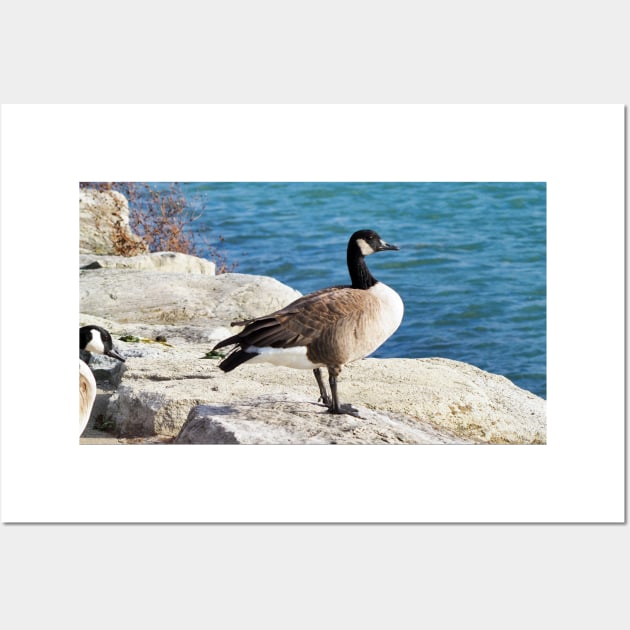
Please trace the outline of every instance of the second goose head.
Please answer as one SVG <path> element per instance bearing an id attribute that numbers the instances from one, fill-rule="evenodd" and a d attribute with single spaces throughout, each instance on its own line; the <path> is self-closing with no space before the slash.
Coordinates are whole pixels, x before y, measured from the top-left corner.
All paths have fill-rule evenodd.
<path id="1" fill-rule="evenodd" d="M 119 360 L 125 363 L 125 358 L 114 349 L 113 342 L 111 335 L 105 328 L 94 325 L 80 327 L 80 349 L 90 353 L 103 354 Z"/>

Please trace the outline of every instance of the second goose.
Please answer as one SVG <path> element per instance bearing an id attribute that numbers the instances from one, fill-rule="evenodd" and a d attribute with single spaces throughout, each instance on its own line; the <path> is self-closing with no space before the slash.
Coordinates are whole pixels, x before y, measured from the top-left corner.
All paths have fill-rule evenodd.
<path id="1" fill-rule="evenodd" d="M 232 345 L 236 346 L 218 366 L 227 373 L 245 362 L 264 362 L 300 369 L 312 369 L 319 387 L 321 399 L 331 413 L 357 415 L 357 410 L 350 405 L 341 405 L 338 398 L 337 379 L 344 365 L 370 355 L 393 334 L 401 323 L 404 309 L 400 296 L 392 289 L 374 278 L 367 267 L 365 257 L 377 252 L 400 249 L 396 246 L 387 243 L 373 230 L 360 230 L 351 235 L 347 248 L 347 263 L 352 285 L 329 287 L 299 298 L 283 309 L 262 317 L 231 323 L 245 327 L 242 331 L 218 343 L 213 350 Z M 322 366 L 328 369 L 330 396 L 326 390 L 321 371 Z"/>
<path id="2" fill-rule="evenodd" d="M 80 327 L 80 352 L 87 353 L 86 360 L 87 362 L 91 353 L 103 354 L 117 359 L 125 363 L 125 358 L 115 350 L 111 334 L 104 328 L 94 325 Z M 87 363 L 80 358 L 79 387 L 79 422 L 80 428 L 79 435 L 82 434 L 89 420 L 96 397 L 97 387 L 95 378 Z"/>

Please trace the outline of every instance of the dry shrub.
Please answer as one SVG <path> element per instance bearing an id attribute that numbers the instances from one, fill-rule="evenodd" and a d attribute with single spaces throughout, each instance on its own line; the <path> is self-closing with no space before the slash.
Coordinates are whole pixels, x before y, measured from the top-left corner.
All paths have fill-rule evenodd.
<path id="1" fill-rule="evenodd" d="M 111 226 L 111 239 L 116 255 L 125 256 L 133 256 L 146 253 L 148 244 L 141 240 L 139 241 L 131 237 L 128 229 L 123 224 L 122 219 L 116 219 Z M 149 251 L 153 251 L 149 247 Z"/>

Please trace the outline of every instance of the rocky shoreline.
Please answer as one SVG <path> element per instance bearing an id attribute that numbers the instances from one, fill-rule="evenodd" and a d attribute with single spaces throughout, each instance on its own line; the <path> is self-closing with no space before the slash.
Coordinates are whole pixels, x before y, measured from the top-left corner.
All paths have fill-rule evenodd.
<path id="1" fill-rule="evenodd" d="M 300 293 L 271 278 L 234 273 L 214 275 L 214 264 L 196 257 L 164 252 L 127 257 L 115 256 L 102 232 L 103 221 L 83 219 L 101 206 L 112 212 L 107 193 L 86 192 L 81 195 L 80 325 L 93 324 L 104 326 L 112 333 L 117 347 L 127 358 L 125 365 L 101 356 L 92 356 L 91 363 L 100 391 L 81 444 L 124 443 L 327 444 L 546 444 L 546 401 L 504 379 L 467 364 L 440 358 L 414 359 L 365 359 L 345 367 L 340 380 L 340 397 L 359 409 L 360 417 L 331 416 L 317 400 L 318 390 L 311 372 L 264 365 L 245 365 L 226 375 L 217 367 L 218 359 L 205 356 L 215 343 L 230 333 L 230 322 L 271 312 L 293 301 Z M 91 245 L 90 228 L 96 233 Z"/>

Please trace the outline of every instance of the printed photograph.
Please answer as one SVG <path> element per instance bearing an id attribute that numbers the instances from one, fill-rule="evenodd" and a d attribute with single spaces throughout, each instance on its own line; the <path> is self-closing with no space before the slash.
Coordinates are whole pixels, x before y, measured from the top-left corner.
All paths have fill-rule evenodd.
<path id="1" fill-rule="evenodd" d="M 546 445 L 546 182 L 81 182 L 79 186 L 80 259 L 80 365 L 79 428 L 81 444 L 423 445 Z"/>

